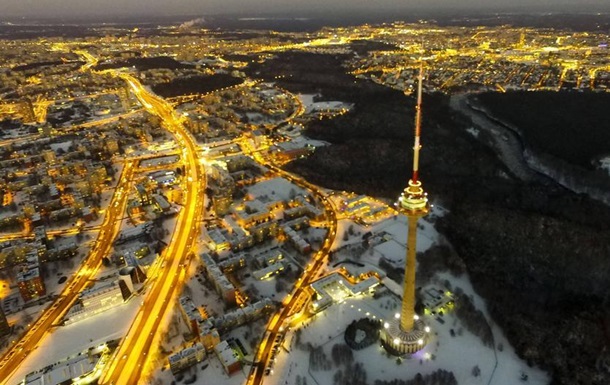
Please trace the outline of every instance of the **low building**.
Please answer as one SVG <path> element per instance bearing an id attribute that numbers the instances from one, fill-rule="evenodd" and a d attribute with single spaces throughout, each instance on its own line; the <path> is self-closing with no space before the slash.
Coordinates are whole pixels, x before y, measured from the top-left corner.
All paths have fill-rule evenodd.
<path id="1" fill-rule="evenodd" d="M 155 181 L 159 185 L 169 186 L 177 183 L 177 179 L 174 171 L 170 170 L 161 170 L 163 171 L 158 171 L 148 174 L 149 179 Z"/>
<path id="2" fill-rule="evenodd" d="M 68 312 L 65 317 L 65 323 L 68 324 L 82 320 L 98 314 L 124 303 L 124 294 L 118 283 L 116 281 L 107 283 L 82 292 L 77 302 Z"/>
<path id="3" fill-rule="evenodd" d="M 58 362 L 54 363 L 34 372 L 27 374 L 21 385 L 46 385 L 83 384 L 96 383 L 102 373 L 102 369 L 108 362 L 110 351 L 106 344 L 103 344 L 94 348 L 87 349 Z"/>
<path id="4" fill-rule="evenodd" d="M 257 280 L 263 280 L 267 279 L 276 274 L 284 270 L 285 267 L 283 262 L 281 261 L 269 265 L 259 270 L 254 271 L 252 274 Z"/>
<path id="5" fill-rule="evenodd" d="M 232 207 L 230 211 L 239 225 L 246 227 L 265 222 L 270 220 L 273 216 L 266 204 L 265 204 L 259 200 L 252 200 L 236 206 Z"/>
<path id="6" fill-rule="evenodd" d="M 148 192 L 146 188 L 143 183 L 139 183 L 137 184 L 136 185 L 136 190 L 140 201 L 142 205 L 146 205 L 150 204 L 150 197 Z"/>
<path id="7" fill-rule="evenodd" d="M 311 252 L 311 245 L 305 240 L 294 230 L 289 226 L 283 225 L 282 229 L 284 233 L 289 240 L 292 245 L 302 254 L 306 254 Z"/>
<path id="8" fill-rule="evenodd" d="M 346 298 L 367 292 L 371 292 L 374 288 L 380 284 L 380 281 L 376 274 L 370 274 L 367 278 L 361 279 L 351 279 L 336 271 L 314 282 L 310 285 L 316 295 L 315 299 L 311 304 L 311 310 L 315 312 L 319 312 L 334 303 L 343 301 Z"/>
<path id="9" fill-rule="evenodd" d="M 439 288 L 434 287 L 425 289 L 422 293 L 423 303 L 426 311 L 434 315 L 438 314 L 439 312 L 443 312 L 453 308 L 454 302 L 454 295 L 450 291 L 441 289 Z"/>
<path id="10" fill-rule="evenodd" d="M 27 302 L 45 295 L 46 293 L 44 282 L 40 274 L 39 266 L 36 264 L 27 264 L 20 267 L 17 273 L 17 283 L 19 290 L 24 302 Z"/>
<path id="11" fill-rule="evenodd" d="M 284 217 L 287 219 L 294 218 L 305 215 L 310 218 L 314 219 L 319 218 L 323 215 L 324 211 L 321 209 L 309 203 L 303 196 L 299 195 L 292 201 L 290 203 L 291 208 L 284 211 Z"/>
<path id="12" fill-rule="evenodd" d="M 367 202 L 367 196 L 363 195 L 358 195 L 353 197 L 346 199 L 340 207 L 341 211 L 345 212 L 349 217 L 354 217 L 366 215 L 370 210 L 370 206 Z"/>
<path id="13" fill-rule="evenodd" d="M 147 277 L 146 274 L 142 268 L 138 263 L 133 263 L 132 259 L 129 263 L 126 259 L 126 266 L 119 271 L 119 275 L 125 274 L 129 275 L 131 280 L 132 284 L 140 284 L 144 283 Z"/>
<path id="14" fill-rule="evenodd" d="M 169 356 L 168 361 L 169 361 L 170 369 L 174 375 L 204 360 L 206 352 L 204 346 L 200 343 L 198 343 L 193 346 L 180 351 L 173 355 Z"/>
<path id="15" fill-rule="evenodd" d="M 267 298 L 265 298 L 260 301 L 254 303 L 227 313 L 219 317 L 210 320 L 219 331 L 224 332 L 260 318 L 267 314 L 271 313 L 275 307 L 272 301 Z"/>
<path id="16" fill-rule="evenodd" d="M 241 252 L 234 255 L 232 254 L 227 258 L 218 263 L 219 268 L 224 272 L 228 273 L 246 266 L 246 262 L 249 258 L 249 254 Z"/>
<path id="17" fill-rule="evenodd" d="M 204 266 L 204 270 L 207 277 L 213 285 L 217 293 L 228 303 L 232 304 L 236 302 L 236 288 L 227 278 L 210 255 L 204 252 L 201 256 Z"/>
<path id="18" fill-rule="evenodd" d="M 217 228 L 204 231 L 204 239 L 208 245 L 210 249 L 220 254 L 224 252 L 228 252 L 230 250 L 231 246 L 227 238 L 220 229 Z"/>
<path id="19" fill-rule="evenodd" d="M 51 249 L 47 251 L 46 255 L 43 256 L 39 254 L 39 262 L 43 263 L 49 260 L 54 260 L 71 258 L 77 255 L 78 248 L 78 244 L 75 242 L 68 242 L 70 243 L 63 244 L 56 248 Z"/>
<path id="20" fill-rule="evenodd" d="M 302 216 L 303 217 L 298 217 L 284 223 L 283 226 L 287 226 L 293 229 L 294 230 L 299 230 L 307 228 L 310 226 L 309 219 L 308 217 Z"/>
<path id="21" fill-rule="evenodd" d="M 254 255 L 256 265 L 260 267 L 264 267 L 278 262 L 284 259 L 284 251 L 280 247 L 276 246 L 272 248 L 267 250 L 266 250 Z"/>
<path id="22" fill-rule="evenodd" d="M 265 222 L 249 227 L 248 230 L 252 236 L 253 242 L 258 243 L 262 243 L 267 239 L 275 236 L 278 234 L 279 228 L 278 224 L 274 219 L 269 221 Z"/>
<path id="23" fill-rule="evenodd" d="M 154 226 L 153 226 L 152 222 L 145 222 L 147 223 L 140 224 L 132 228 L 122 230 L 115 242 L 116 244 L 120 244 L 143 237 L 149 234 L 152 230 Z"/>
<path id="24" fill-rule="evenodd" d="M 239 359 L 239 355 L 230 347 L 227 341 L 223 341 L 215 346 L 214 350 L 227 374 L 230 375 L 241 369 L 241 363 Z"/>
<path id="25" fill-rule="evenodd" d="M 178 186 L 174 186 L 174 187 L 167 190 L 166 194 L 169 201 L 178 204 L 182 205 L 184 200 L 184 192 L 182 188 Z"/>
<path id="26" fill-rule="evenodd" d="M 165 212 L 169 210 L 171 208 L 171 204 L 168 202 L 166 198 L 159 194 L 153 194 L 152 196 L 154 203 L 158 210 Z"/>
<path id="27" fill-rule="evenodd" d="M 212 351 L 217 344 L 220 343 L 220 337 L 218 331 L 214 325 L 211 320 L 205 320 L 199 325 L 200 333 L 200 340 L 203 345 L 207 351 Z"/>
<path id="28" fill-rule="evenodd" d="M 196 337 L 200 335 L 199 325 L 203 322 L 204 319 L 201 313 L 190 297 L 183 296 L 179 298 L 180 305 L 180 309 L 184 319 L 187 324 L 188 324 L 191 331 Z"/>

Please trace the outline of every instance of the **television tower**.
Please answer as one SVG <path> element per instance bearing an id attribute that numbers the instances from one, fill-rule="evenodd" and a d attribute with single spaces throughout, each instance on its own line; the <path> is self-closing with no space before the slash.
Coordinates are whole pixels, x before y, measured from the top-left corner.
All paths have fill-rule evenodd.
<path id="1" fill-rule="evenodd" d="M 413 150 L 413 165 L 412 176 L 396 204 L 399 211 L 408 217 L 407 251 L 401 312 L 397 313 L 394 320 L 385 323 L 381 335 L 383 346 L 391 353 L 397 355 L 411 354 L 420 350 L 425 346 L 430 329 L 423 323 L 415 313 L 415 288 L 416 254 L 417 224 L 418 220 L 429 212 L 429 206 L 427 195 L 424 191 L 419 176 L 419 155 L 421 147 L 420 139 L 421 129 L 422 86 L 423 80 L 423 61 L 420 61 L 420 65 L 418 81 L 417 98 L 415 121 L 415 134 Z"/>

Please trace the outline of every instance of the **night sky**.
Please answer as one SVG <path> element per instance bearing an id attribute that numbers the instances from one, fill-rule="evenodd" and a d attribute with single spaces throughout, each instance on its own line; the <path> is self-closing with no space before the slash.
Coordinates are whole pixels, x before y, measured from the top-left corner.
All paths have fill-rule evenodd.
<path id="1" fill-rule="evenodd" d="M 63 16 L 67 17 L 99 15 L 123 15 L 127 16 L 148 15 L 193 15 L 246 13 L 291 13 L 297 14 L 309 11 L 333 11 L 337 12 L 356 11 L 420 10 L 449 9 L 455 10 L 484 9 L 501 9 L 521 7 L 534 7 L 539 10 L 550 11 L 561 10 L 568 6 L 578 5 L 579 10 L 610 8 L 608 0 L 461 0 L 289 0 L 102 0 L 0 0 L 0 20 L 2 16 L 51 17 Z"/>

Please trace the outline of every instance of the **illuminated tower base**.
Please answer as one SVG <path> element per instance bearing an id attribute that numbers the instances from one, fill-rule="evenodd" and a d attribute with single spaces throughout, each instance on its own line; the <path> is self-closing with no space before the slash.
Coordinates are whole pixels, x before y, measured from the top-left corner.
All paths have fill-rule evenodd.
<path id="1" fill-rule="evenodd" d="M 412 330 L 404 331 L 400 328 L 400 319 L 398 318 L 385 323 L 380 335 L 381 341 L 383 346 L 388 353 L 397 356 L 401 356 L 415 353 L 425 347 L 428 341 L 430 329 L 422 320 L 418 319 L 416 314 Z"/>

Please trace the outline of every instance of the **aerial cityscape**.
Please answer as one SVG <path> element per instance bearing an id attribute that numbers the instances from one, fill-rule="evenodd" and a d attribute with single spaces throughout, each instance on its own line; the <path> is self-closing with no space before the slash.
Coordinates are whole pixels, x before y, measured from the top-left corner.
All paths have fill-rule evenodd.
<path id="1" fill-rule="evenodd" d="M 55 10 L 8 0 L 0 21 L 0 385 L 98 384 L 365 385 L 610 385 L 610 107 L 610 13 L 593 0 L 580 12 L 538 4 L 530 12 L 477 10 L 477 1 L 464 1 L 464 10 L 448 12 L 444 0 L 433 1 L 426 12 L 411 12 L 389 0 L 382 1 L 378 11 L 340 1 L 287 12 L 291 1 L 263 3 L 259 12 L 233 2 L 209 2 L 209 13 L 194 14 L 189 1 L 169 12 L 159 0 L 140 13 L 134 0 L 126 0 L 123 15 L 59 0 Z"/>

